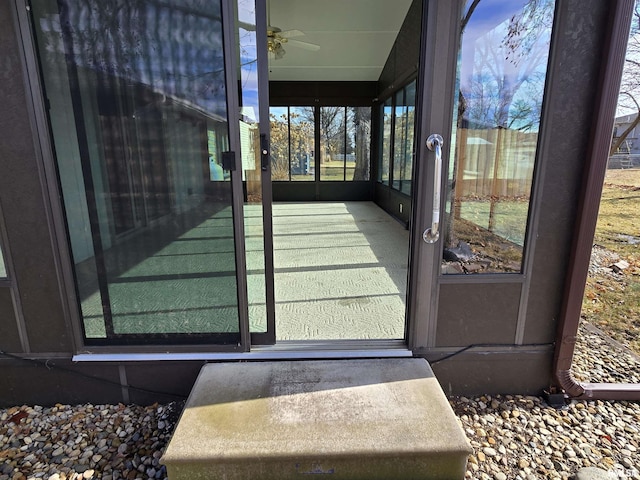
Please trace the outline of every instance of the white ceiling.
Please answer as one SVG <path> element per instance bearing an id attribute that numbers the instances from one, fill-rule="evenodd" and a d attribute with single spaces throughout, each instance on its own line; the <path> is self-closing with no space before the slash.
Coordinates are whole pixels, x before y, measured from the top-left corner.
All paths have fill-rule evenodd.
<path id="1" fill-rule="evenodd" d="M 282 59 L 269 59 L 270 80 L 325 81 L 377 81 L 409 8 L 412 0 L 270 0 L 268 3 L 270 24 L 283 30 L 301 30 L 306 35 L 294 39 L 319 45 L 320 51 L 309 51 L 290 44 L 284 44 L 286 53 Z"/>

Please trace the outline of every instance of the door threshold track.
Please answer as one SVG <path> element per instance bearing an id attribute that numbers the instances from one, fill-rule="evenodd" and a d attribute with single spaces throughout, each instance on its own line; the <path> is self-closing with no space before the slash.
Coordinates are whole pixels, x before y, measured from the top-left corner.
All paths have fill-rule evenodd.
<path id="1" fill-rule="evenodd" d="M 71 361 L 78 362 L 137 362 L 160 361 L 232 361 L 237 360 L 248 361 L 314 359 L 347 359 L 370 358 L 405 358 L 412 357 L 413 353 L 403 344 L 395 346 L 388 344 L 378 346 L 369 344 L 365 346 L 352 342 L 343 344 L 339 342 L 281 342 L 276 345 L 270 346 L 256 346 L 249 352 L 186 352 L 109 353 L 85 353 L 74 355 Z"/>

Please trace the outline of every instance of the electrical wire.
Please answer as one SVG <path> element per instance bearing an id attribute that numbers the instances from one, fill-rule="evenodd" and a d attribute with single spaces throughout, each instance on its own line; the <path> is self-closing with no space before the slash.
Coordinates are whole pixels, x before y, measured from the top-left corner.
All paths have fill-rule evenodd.
<path id="1" fill-rule="evenodd" d="M 180 394 L 143 388 L 132 385 L 123 385 L 119 382 L 105 378 L 87 374 L 80 371 L 58 365 L 54 363 L 49 359 L 43 360 L 23 357 L 5 352 L 0 349 L 0 355 L 4 356 L 4 357 L 47 368 L 49 370 L 56 370 L 75 375 L 107 384 L 116 386 L 120 388 L 126 388 L 137 392 L 155 395 L 159 395 L 176 399 L 185 400 L 188 396 Z"/>
<path id="2" fill-rule="evenodd" d="M 54 363 L 49 359 L 43 360 L 23 357 L 18 355 L 8 353 L 0 350 L 0 355 L 12 359 L 46 368 L 50 370 L 53 369 L 85 378 L 122 388 L 126 388 L 137 392 L 154 395 L 159 395 L 176 399 L 185 400 L 188 396 L 180 394 L 155 390 L 139 387 L 132 385 L 122 385 L 121 383 L 105 378 L 87 374 L 80 371 L 58 365 Z M 509 347 L 523 348 L 546 347 L 554 346 L 554 343 L 542 343 L 517 345 L 511 344 L 486 344 L 471 344 L 436 360 L 429 361 L 429 365 L 435 365 L 455 357 L 463 353 L 476 348 Z"/>

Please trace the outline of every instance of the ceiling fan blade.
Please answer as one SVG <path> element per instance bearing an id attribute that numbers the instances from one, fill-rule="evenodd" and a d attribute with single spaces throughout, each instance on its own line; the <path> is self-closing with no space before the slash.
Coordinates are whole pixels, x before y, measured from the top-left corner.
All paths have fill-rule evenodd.
<path id="1" fill-rule="evenodd" d="M 293 29 L 294 30 L 290 30 L 282 31 L 278 32 L 278 35 L 284 38 L 291 38 L 296 37 L 303 36 L 306 34 L 305 33 L 299 30 Z"/>
<path id="2" fill-rule="evenodd" d="M 320 50 L 320 46 L 315 44 L 300 41 L 296 40 L 288 40 L 288 44 L 292 46 L 298 47 L 306 50 L 313 51 L 318 51 Z"/>

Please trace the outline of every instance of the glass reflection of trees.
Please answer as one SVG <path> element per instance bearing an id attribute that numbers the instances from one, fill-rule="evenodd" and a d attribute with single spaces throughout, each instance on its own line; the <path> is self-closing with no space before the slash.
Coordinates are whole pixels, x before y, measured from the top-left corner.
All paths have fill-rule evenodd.
<path id="1" fill-rule="evenodd" d="M 457 101 L 446 207 L 449 223 L 446 232 L 443 273 L 520 272 L 538 138 L 554 9 L 554 0 L 523 0 L 516 2 L 500 2 L 493 0 L 474 0 L 469 2 L 462 20 L 462 37 L 458 71 L 459 94 Z"/>
<path id="2" fill-rule="evenodd" d="M 39 59 L 48 102 L 48 112 L 71 247 L 86 340 L 95 343 L 145 342 L 166 343 L 170 336 L 199 336 L 237 344 L 239 328 L 231 205 L 231 185 L 220 165 L 221 153 L 229 147 L 221 8 L 220 2 L 207 0 L 130 1 L 32 0 L 31 5 Z M 197 242 L 181 242 L 191 235 L 197 237 Z"/>

